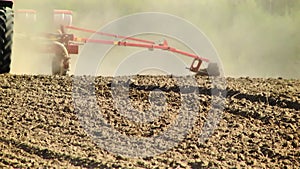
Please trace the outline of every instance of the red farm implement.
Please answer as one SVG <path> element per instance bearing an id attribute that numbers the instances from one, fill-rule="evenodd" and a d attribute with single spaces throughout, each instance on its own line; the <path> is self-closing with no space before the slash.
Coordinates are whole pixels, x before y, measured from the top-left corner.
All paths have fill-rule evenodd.
<path id="1" fill-rule="evenodd" d="M 154 41 L 131 37 L 96 31 L 84 28 L 77 27 L 72 25 L 72 11 L 66 10 L 54 10 L 53 15 L 53 25 L 57 31 L 53 33 L 47 33 L 40 35 L 45 39 L 49 40 L 51 45 L 44 46 L 44 51 L 51 53 L 54 53 L 52 64 L 52 73 L 55 75 L 67 75 L 70 65 L 70 54 L 79 54 L 79 46 L 88 43 L 96 43 L 104 45 L 120 46 L 125 47 L 129 47 L 146 48 L 152 50 L 163 50 L 189 57 L 193 59 L 191 66 L 189 68 L 190 71 L 199 75 L 204 75 L 219 76 L 220 72 L 217 63 L 211 63 L 209 59 L 199 56 L 195 54 L 184 51 L 173 47 L 168 44 L 167 40 L 165 40 L 161 43 L 155 43 Z M 17 16 L 17 22 L 26 22 L 25 26 L 26 25 L 32 25 L 36 20 L 36 12 L 33 10 L 19 10 L 16 12 Z M 104 36 L 112 37 L 120 40 L 108 40 L 85 38 L 80 38 L 71 33 L 67 33 L 73 30 L 74 31 L 79 31 L 92 34 L 98 34 Z M 208 62 L 208 68 L 202 68 L 203 62 Z M 30 35 L 31 28 L 27 29 L 25 28 L 25 33 Z"/>

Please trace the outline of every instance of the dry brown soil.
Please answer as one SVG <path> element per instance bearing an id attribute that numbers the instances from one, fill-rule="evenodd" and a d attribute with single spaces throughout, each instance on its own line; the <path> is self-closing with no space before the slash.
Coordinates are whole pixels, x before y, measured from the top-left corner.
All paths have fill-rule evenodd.
<path id="1" fill-rule="evenodd" d="M 245 78 L 226 78 L 227 86 L 226 104 L 217 127 L 209 138 L 203 142 L 199 141 L 204 122 L 208 119 L 207 115 L 211 107 L 211 88 L 210 79 L 205 77 L 197 77 L 198 86 L 187 86 L 184 94 L 193 93 L 198 98 L 200 103 L 195 124 L 190 132 L 178 145 L 163 153 L 150 157 L 143 157 L 131 158 L 121 155 L 114 154 L 97 144 L 84 127 L 79 119 L 79 114 L 88 113 L 87 109 L 75 107 L 72 95 L 73 89 L 80 90 L 80 85 L 72 86 L 72 77 L 16 75 L 0 75 L 0 167 L 27 168 L 53 167 L 58 168 L 191 168 L 300 168 L 300 132 L 299 128 L 300 118 L 300 80 Z M 151 106 L 149 96 L 152 90 L 156 89 L 164 91 L 167 104 L 158 119 L 144 123 L 139 123 L 123 117 L 113 105 L 113 100 L 119 99 L 112 96 L 112 77 L 97 77 L 95 83 L 98 105 L 103 109 L 103 116 L 107 122 L 122 134 L 137 137 L 151 137 L 168 130 L 168 126 L 172 124 L 182 103 L 181 97 L 178 88 L 170 76 L 137 76 L 128 81 L 118 81 L 130 85 L 130 101 L 133 108 L 137 110 L 145 110 Z M 89 85 L 83 81 L 81 85 Z"/>

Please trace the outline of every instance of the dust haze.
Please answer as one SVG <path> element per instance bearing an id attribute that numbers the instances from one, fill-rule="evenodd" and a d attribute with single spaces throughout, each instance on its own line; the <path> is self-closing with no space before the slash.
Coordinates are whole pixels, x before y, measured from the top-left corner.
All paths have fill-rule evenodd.
<path id="1" fill-rule="evenodd" d="M 37 11 L 37 25 L 31 25 L 35 36 L 40 32 L 49 32 L 54 31 L 51 26 L 51 16 L 53 9 L 65 9 L 74 11 L 73 20 L 73 25 L 97 30 L 110 22 L 123 16 L 139 12 L 162 12 L 172 14 L 184 18 L 196 26 L 205 33 L 214 45 L 218 52 L 224 68 L 224 72 L 226 76 L 274 77 L 295 78 L 300 78 L 300 35 L 299 31 L 300 23 L 300 2 L 292 0 L 288 1 L 272 0 L 274 1 L 250 0 L 234 0 L 230 1 L 222 0 L 200 0 L 181 1 L 162 0 L 158 3 L 154 1 L 147 0 L 143 1 L 137 0 L 93 0 L 81 1 L 67 0 L 63 1 L 57 0 L 28 0 L 26 1 L 16 0 L 15 5 L 15 10 L 22 9 L 33 9 Z M 14 45 L 13 61 L 12 66 L 12 73 L 23 74 L 51 74 L 51 54 L 38 52 L 38 44 L 45 43 L 34 40 L 20 40 L 20 36 L 16 33 Z M 76 54 L 72 58 L 71 74 L 76 64 Z M 116 59 L 111 61 L 108 60 L 106 66 L 110 68 L 110 64 L 116 64 L 120 61 Z M 91 35 L 73 31 L 78 36 L 83 36 L 87 37 Z M 21 29 L 23 25 L 17 25 L 15 32 Z M 193 60 L 186 60 L 187 65 Z"/>

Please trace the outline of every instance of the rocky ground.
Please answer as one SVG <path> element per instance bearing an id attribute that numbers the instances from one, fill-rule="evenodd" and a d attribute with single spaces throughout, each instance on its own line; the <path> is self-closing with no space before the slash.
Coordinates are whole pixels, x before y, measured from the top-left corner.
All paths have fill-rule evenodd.
<path id="1" fill-rule="evenodd" d="M 300 168 L 300 162 L 300 80 L 245 78 L 226 78 L 227 87 L 215 92 L 215 87 L 207 77 L 196 77 L 196 85 L 188 80 L 177 82 L 173 76 L 147 76 L 123 77 L 116 80 L 109 77 L 97 77 L 95 81 L 89 81 L 90 77 L 81 77 L 79 82 L 70 77 L 15 75 L 0 75 L 0 167 L 25 168 L 53 167 L 60 168 L 208 168 Z M 143 144 L 128 144 L 132 140 L 142 138 L 158 138 Z M 223 111 L 222 109 L 222 96 L 227 92 Z M 158 140 L 162 133 L 168 133 L 169 137 Z M 203 129 L 208 128 L 213 128 L 210 133 Z M 148 146 L 147 151 L 139 151 Z M 185 123 L 189 120 L 194 120 L 193 123 Z M 125 137 L 118 138 L 116 133 Z M 153 147 L 151 143 L 159 145 Z M 187 112 L 187 115 L 179 112 Z M 109 128 L 116 132 L 110 132 Z M 162 146 L 170 146 L 166 149 Z"/>

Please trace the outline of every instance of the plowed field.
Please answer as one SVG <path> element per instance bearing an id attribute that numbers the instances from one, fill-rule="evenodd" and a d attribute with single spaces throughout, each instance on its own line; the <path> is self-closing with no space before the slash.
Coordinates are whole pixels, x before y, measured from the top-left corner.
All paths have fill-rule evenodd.
<path id="1" fill-rule="evenodd" d="M 300 80 L 245 78 L 226 78 L 227 88 L 226 102 L 223 112 L 218 119 L 217 127 L 207 139 L 201 142 L 199 138 L 211 106 L 211 90 L 210 79 L 205 77 L 196 77 L 199 86 L 188 86 L 182 95 L 178 89 L 182 86 L 174 84 L 171 76 L 143 76 L 131 77 L 130 82 L 123 80 L 117 82 L 129 85 L 129 98 L 131 105 L 127 107 L 118 96 L 125 93 L 114 93 L 111 77 L 97 77 L 95 83 L 95 93 L 98 106 L 102 108 L 102 115 L 107 123 L 124 135 L 135 137 L 152 137 L 168 130 L 178 115 L 178 110 L 183 104 L 184 95 L 193 93 L 197 99 L 189 103 L 190 107 L 195 107 L 195 101 L 201 103 L 197 107 L 197 117 L 194 124 L 189 132 L 177 145 L 162 153 L 154 156 L 132 158 L 111 152 L 96 141 L 86 129 L 87 124 L 79 114 L 90 113 L 86 108 L 75 106 L 73 98 L 73 90 L 80 91 L 80 87 L 88 84 L 74 86 L 72 77 L 17 75 L 0 75 L 0 167 L 27 168 L 53 167 L 62 168 L 202 168 L 300 168 Z M 158 106 L 164 104 L 165 109 L 157 110 L 161 115 L 146 116 L 150 120 L 142 122 L 122 116 L 114 104 L 116 100 L 127 111 L 133 111 L 128 108 L 143 111 L 150 109 L 152 104 Z M 155 94 L 154 90 L 163 91 L 164 95 Z"/>

